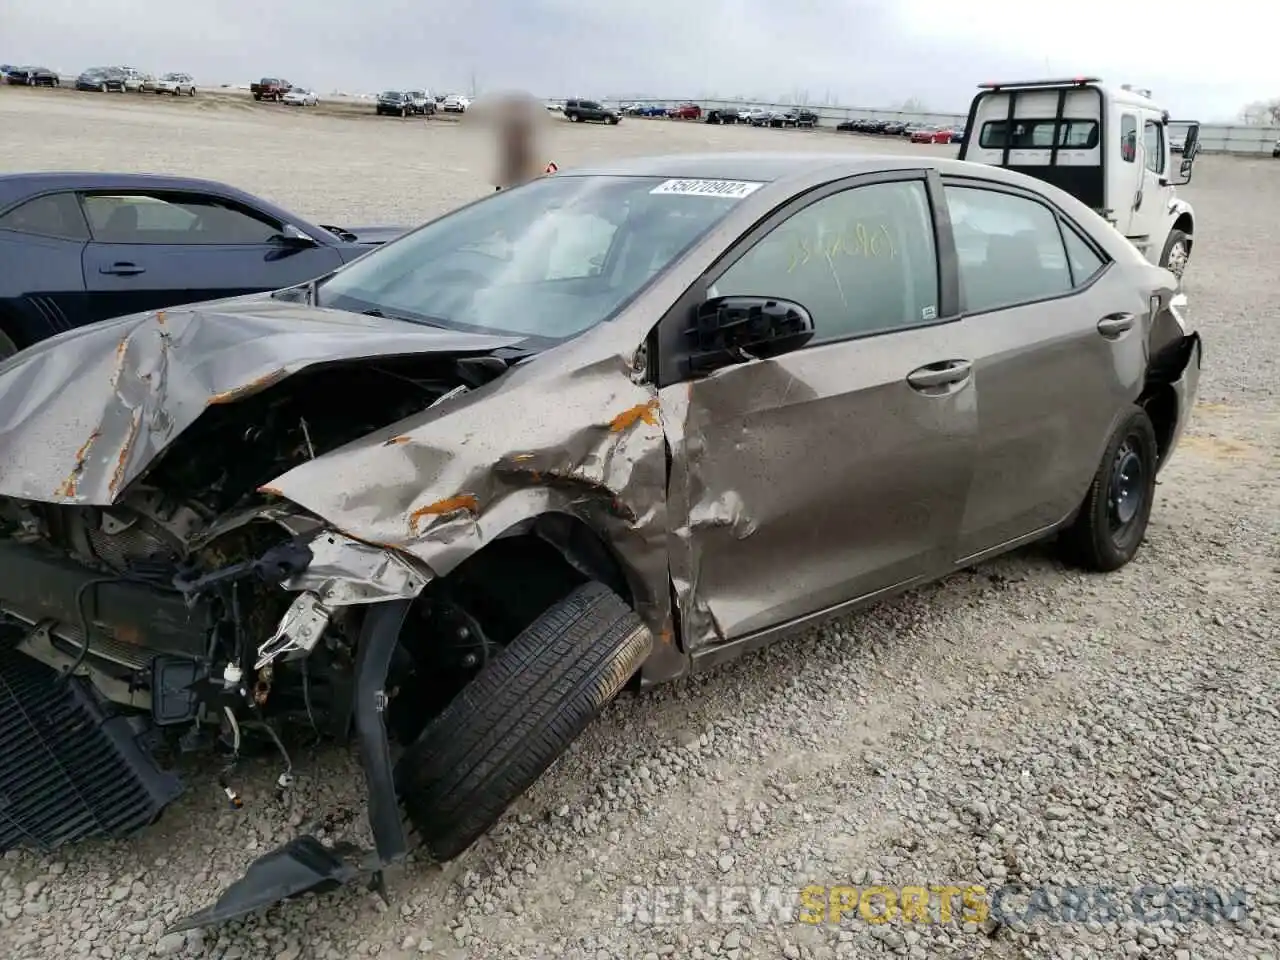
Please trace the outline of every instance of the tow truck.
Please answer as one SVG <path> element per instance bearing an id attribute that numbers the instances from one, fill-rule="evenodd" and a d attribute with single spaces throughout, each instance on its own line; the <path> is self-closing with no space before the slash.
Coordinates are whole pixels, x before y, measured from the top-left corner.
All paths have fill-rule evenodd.
<path id="1" fill-rule="evenodd" d="M 1097 77 L 1078 76 L 1073 78 L 983 83 L 971 104 L 958 159 L 1005 167 L 1035 177 L 1069 192 L 1103 216 L 1150 260 L 1182 279 L 1195 239 L 1195 216 L 1190 204 L 1176 195 L 1176 187 L 1190 182 L 1195 158 L 1199 151 L 1199 122 L 1174 120 L 1152 99 L 1151 92 L 1129 86 L 1108 87 Z M 1183 128 L 1181 161 L 1175 176 L 1170 134 L 1171 125 Z"/>

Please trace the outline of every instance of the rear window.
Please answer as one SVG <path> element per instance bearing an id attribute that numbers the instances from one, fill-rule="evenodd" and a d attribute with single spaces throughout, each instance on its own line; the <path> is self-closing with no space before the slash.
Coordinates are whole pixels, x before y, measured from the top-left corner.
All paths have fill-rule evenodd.
<path id="1" fill-rule="evenodd" d="M 1018 119 L 1013 121 L 1011 137 L 1009 122 L 1004 120 L 985 122 L 981 129 L 979 143 L 982 148 L 1003 148 L 1007 145 L 1012 149 L 1049 149 L 1055 145 L 1054 130 L 1057 122 L 1052 118 Z M 1098 124 L 1095 120 L 1063 118 L 1056 143 L 1060 148 L 1077 149 L 1094 149 L 1098 144 Z"/>

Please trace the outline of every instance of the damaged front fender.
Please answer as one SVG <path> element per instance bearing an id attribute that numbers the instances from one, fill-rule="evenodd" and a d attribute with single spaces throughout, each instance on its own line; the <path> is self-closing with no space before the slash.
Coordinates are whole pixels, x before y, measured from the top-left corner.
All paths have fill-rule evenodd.
<path id="1" fill-rule="evenodd" d="M 263 488 L 302 506 L 355 540 L 411 555 L 437 576 L 444 576 L 495 539 L 539 516 L 558 512 L 577 518 L 601 536 L 620 560 L 637 612 L 656 637 L 664 638 L 654 656 L 680 660 L 673 641 L 667 557 L 667 449 L 656 390 L 636 380 L 628 360 L 614 352 L 577 363 L 571 345 L 520 365 L 487 386 L 444 401 L 414 417 L 287 472 Z"/>

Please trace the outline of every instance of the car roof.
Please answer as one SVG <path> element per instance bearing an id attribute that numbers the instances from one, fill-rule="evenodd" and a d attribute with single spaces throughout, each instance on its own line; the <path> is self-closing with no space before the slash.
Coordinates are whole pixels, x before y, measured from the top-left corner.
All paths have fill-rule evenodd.
<path id="1" fill-rule="evenodd" d="M 736 152 L 730 153 L 684 154 L 628 158 L 600 165 L 560 172 L 557 176 L 641 176 L 744 180 L 768 182 L 805 178 L 821 172 L 832 174 L 833 178 L 892 170 L 933 168 L 945 173 L 961 173 L 1013 184 L 1025 184 L 1027 179 L 998 167 L 917 155 L 864 154 L 844 152 Z"/>
<path id="2" fill-rule="evenodd" d="M 299 224 L 304 223 L 301 219 L 266 201 L 222 182 L 197 178 L 156 174 L 139 174 L 61 171 L 47 172 L 0 174 L 0 211 L 7 208 L 12 204 L 35 194 L 64 190 L 177 190 L 209 192 L 244 203 Z"/>

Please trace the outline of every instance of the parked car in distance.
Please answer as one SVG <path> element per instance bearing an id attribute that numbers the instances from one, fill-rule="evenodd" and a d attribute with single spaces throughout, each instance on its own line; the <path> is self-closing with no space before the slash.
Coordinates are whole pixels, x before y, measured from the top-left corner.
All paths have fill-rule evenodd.
<path id="1" fill-rule="evenodd" d="M 461 95 L 447 95 L 442 102 L 442 112 L 449 113 L 465 113 L 471 102 L 469 98 Z"/>
<path id="2" fill-rule="evenodd" d="M 406 93 L 410 104 L 411 112 L 418 115 L 429 116 L 434 114 L 436 110 L 435 100 L 426 91 L 418 90 L 411 90 Z"/>
<path id="3" fill-rule="evenodd" d="M 672 119 L 689 120 L 697 120 L 701 118 L 703 112 L 701 107 L 692 103 L 684 103 L 668 111 L 667 115 Z"/>
<path id="4" fill-rule="evenodd" d="M 211 909 L 177 921 L 177 931 L 233 919 L 309 889 L 360 883 L 391 862 L 453 860 L 473 845 L 634 677 L 643 687 L 676 680 L 1048 537 L 1070 565 L 1103 574 L 1126 566 L 1141 552 L 1157 494 L 1197 399 L 1202 349 L 1173 277 L 1082 203 L 1048 183 L 1006 169 L 936 157 L 741 153 L 631 159 L 545 177 L 454 210 L 321 280 L 273 293 L 123 317 L 26 350 L 0 367 L 0 604 L 6 684 L 6 746 L 4 835 L 11 846 L 102 835 L 126 797 L 133 830 L 151 822 L 183 789 L 160 765 L 189 742 L 180 769 L 224 770 L 223 743 L 239 731 L 272 754 L 264 723 L 358 740 L 373 848 L 332 851 L 307 834 L 259 857 Z M 131 724 L 78 751 L 108 705 Z M 223 830 L 220 858 L 243 848 L 243 831 Z M 776 659 L 802 679 L 804 644 Z M 185 692 L 199 676 L 220 710 Z M 1045 571 L 1064 590 L 1097 585 Z M 1163 523 L 1158 546 L 1176 547 L 1178 532 Z M 501 256 L 477 247 L 502 236 Z M 318 756 L 307 779 L 324 782 Z"/>
<path id="5" fill-rule="evenodd" d="M 556 102 L 547 102 L 545 105 L 545 109 L 549 112 L 556 112 L 563 113 L 563 104 Z"/>
<path id="6" fill-rule="evenodd" d="M 391 116 L 408 117 L 412 111 L 412 105 L 406 93 L 400 91 L 388 90 L 379 94 L 376 101 L 376 116 Z"/>
<path id="7" fill-rule="evenodd" d="M 10 85 L 43 86 L 60 87 L 60 78 L 57 72 L 42 66 L 25 65 L 23 66 L 10 66 L 6 71 L 4 77 L 5 82 Z"/>
<path id="8" fill-rule="evenodd" d="M 668 113 L 668 108 L 654 104 L 640 105 L 635 111 L 636 116 L 647 118 L 665 118 Z"/>
<path id="9" fill-rule="evenodd" d="M 734 124 L 740 121 L 740 111 L 733 109 L 722 109 L 718 108 L 709 110 L 705 116 L 705 122 L 713 124 Z"/>
<path id="10" fill-rule="evenodd" d="M 194 97 L 196 89 L 192 76 L 185 73 L 171 72 L 163 75 L 155 84 L 155 94 L 169 94 L 173 96 L 180 96 L 184 95 Z"/>
<path id="11" fill-rule="evenodd" d="M 285 94 L 282 101 L 285 105 L 296 106 L 314 106 L 318 105 L 318 97 L 313 90 L 300 87 L 294 86 Z"/>
<path id="12" fill-rule="evenodd" d="M 570 99 L 564 103 L 563 114 L 567 120 L 574 122 L 598 122 L 615 125 L 621 121 L 621 111 L 605 106 L 596 100 Z"/>
<path id="13" fill-rule="evenodd" d="M 761 127 L 768 126 L 774 112 L 763 109 L 755 109 L 748 112 L 748 121 L 752 126 Z"/>
<path id="14" fill-rule="evenodd" d="M 101 173 L 0 174 L 0 305 L 0 358 L 52 334 L 108 317 L 190 301 L 271 289 L 316 277 L 406 231 L 397 227 L 346 228 L 316 225 L 226 184 L 191 178 Z"/>
<path id="15" fill-rule="evenodd" d="M 1273 145 L 1272 156 L 1274 158 L 1280 158 L 1280 138 L 1278 138 Z"/>
<path id="16" fill-rule="evenodd" d="M 779 113 L 780 126 L 807 127 L 813 127 L 818 124 L 819 118 L 816 112 L 806 108 L 794 107 Z"/>
<path id="17" fill-rule="evenodd" d="M 123 66 L 117 68 L 124 75 L 125 90 L 129 92 L 147 92 L 154 87 L 154 78 L 135 67 Z"/>
<path id="18" fill-rule="evenodd" d="M 901 136 L 905 127 L 904 123 L 900 121 L 887 121 L 878 132 L 888 136 Z"/>
<path id="19" fill-rule="evenodd" d="M 281 101 L 292 85 L 289 81 L 278 78 L 264 77 L 259 81 L 250 85 L 250 91 L 254 101 Z"/>
<path id="20" fill-rule="evenodd" d="M 936 142 L 935 137 L 941 133 L 937 128 L 929 126 L 922 126 L 913 129 L 910 135 L 910 142 L 914 144 L 925 143 L 932 143 Z"/>
<path id="21" fill-rule="evenodd" d="M 126 92 L 126 78 L 123 72 L 117 68 L 107 67 L 99 67 L 86 70 L 77 77 L 75 85 L 76 90 L 103 92 Z"/>

